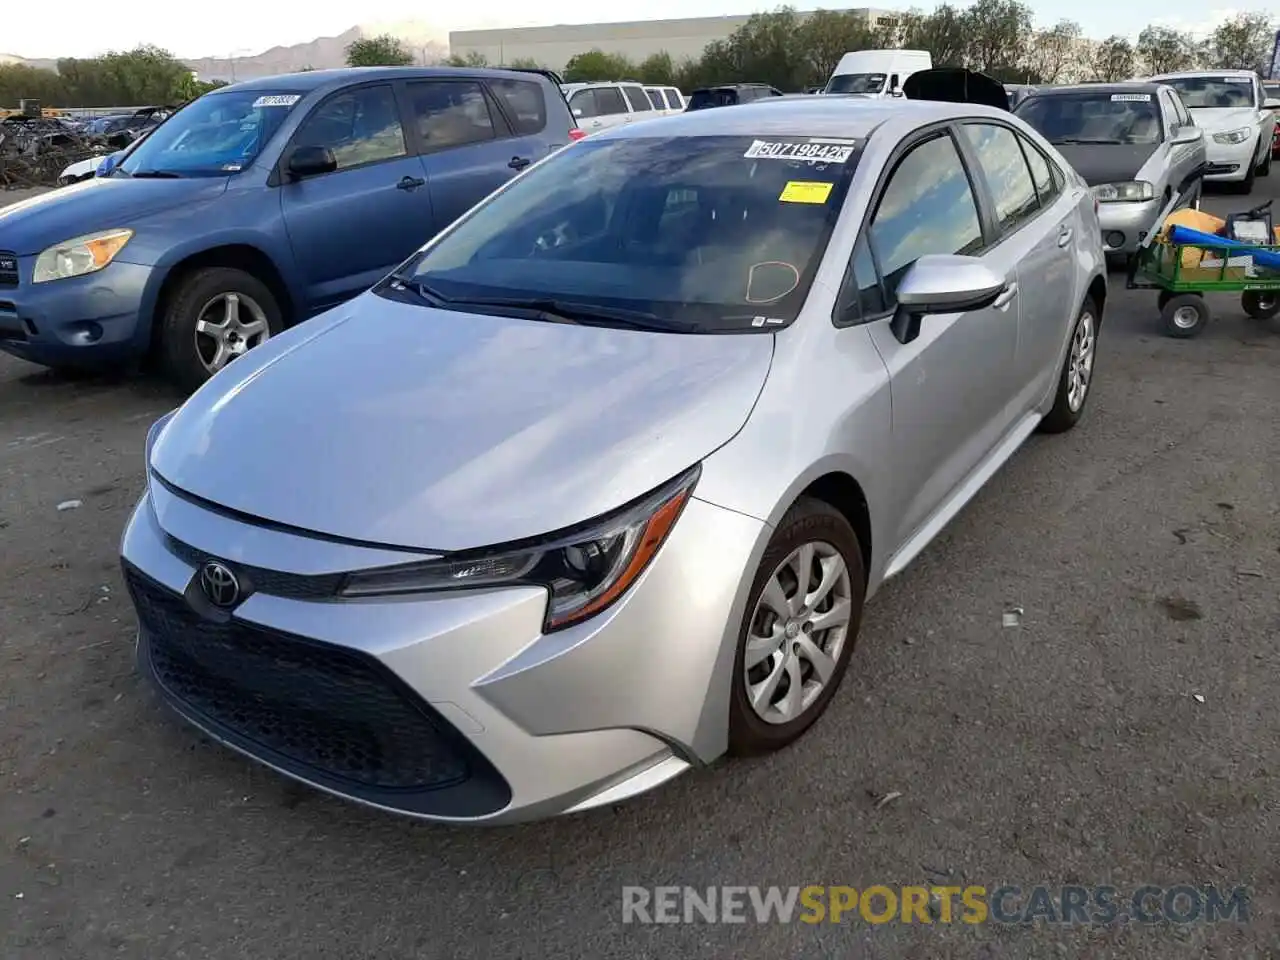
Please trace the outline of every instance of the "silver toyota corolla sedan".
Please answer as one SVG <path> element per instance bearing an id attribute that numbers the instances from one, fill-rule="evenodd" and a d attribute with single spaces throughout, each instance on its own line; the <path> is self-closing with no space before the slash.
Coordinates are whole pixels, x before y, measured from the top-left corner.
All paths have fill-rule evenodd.
<path id="1" fill-rule="evenodd" d="M 1044 139 L 1004 110 L 965 104 L 815 98 L 674 116 L 596 135 L 541 161 L 469 212 L 371 291 L 250 351 L 153 426 L 146 441 L 147 489 L 122 536 L 123 569 L 140 620 L 138 662 L 173 709 L 218 740 L 300 781 L 379 808 L 442 821 L 505 822 L 586 809 L 630 797 L 723 755 L 772 751 L 797 739 L 826 709 L 850 663 L 865 601 L 924 548 L 1033 431 L 1070 429 L 1085 408 L 1107 292 L 1097 212 L 1088 188 Z"/>

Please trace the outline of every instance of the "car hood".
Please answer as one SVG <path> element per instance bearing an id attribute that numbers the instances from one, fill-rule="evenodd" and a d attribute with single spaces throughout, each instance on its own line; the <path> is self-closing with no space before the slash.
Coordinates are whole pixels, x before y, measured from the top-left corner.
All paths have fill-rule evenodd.
<path id="1" fill-rule="evenodd" d="M 398 303 L 367 293 L 260 346 L 206 383 L 174 415 L 152 449 L 150 467 L 171 486 L 215 504 L 272 523 L 364 542 L 445 552 L 542 535 L 599 516 L 645 493 L 712 453 L 742 428 L 763 386 L 773 355 L 773 334 L 682 335 L 599 328 L 459 313 Z"/>
<path id="2" fill-rule="evenodd" d="M 1138 172 L 1157 149 L 1159 144 L 1082 144 L 1054 143 L 1055 147 L 1085 181 L 1090 186 L 1134 180 Z"/>
<path id="3" fill-rule="evenodd" d="M 1196 125 L 1210 132 L 1217 132 L 1251 126 L 1256 122 L 1257 112 L 1250 108 L 1189 108 Z"/>
<path id="4" fill-rule="evenodd" d="M 226 191 L 227 178 L 147 179 L 134 180 L 123 176 L 91 179 L 0 208 L 0 248 L 12 250 L 21 256 L 37 254 L 50 246 L 78 236 L 124 226 L 160 211 L 201 201 Z"/>

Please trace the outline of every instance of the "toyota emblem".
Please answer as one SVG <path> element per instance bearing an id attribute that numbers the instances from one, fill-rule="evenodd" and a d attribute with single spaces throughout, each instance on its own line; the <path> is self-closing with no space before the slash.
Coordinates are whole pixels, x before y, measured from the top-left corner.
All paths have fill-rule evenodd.
<path id="1" fill-rule="evenodd" d="M 210 560 L 202 566 L 200 576 L 201 587 L 205 595 L 211 603 L 220 608 L 228 608 L 234 606 L 240 598 L 241 586 L 234 572 L 221 562 Z"/>

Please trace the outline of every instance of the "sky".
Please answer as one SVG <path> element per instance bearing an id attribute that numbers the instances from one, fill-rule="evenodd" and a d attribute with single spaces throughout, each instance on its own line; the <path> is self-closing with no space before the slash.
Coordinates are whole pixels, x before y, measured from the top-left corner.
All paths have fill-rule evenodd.
<path id="1" fill-rule="evenodd" d="M 89 57 L 150 42 L 182 58 L 250 56 L 276 45 L 289 45 L 340 33 L 361 22 L 428 21 L 444 41 L 449 30 L 592 22 L 626 19 L 626 15 L 603 16 L 599 0 L 545 0 L 537 5 L 509 0 L 486 0 L 456 11 L 429 11 L 428 6 L 403 0 L 364 0 L 358 6 L 336 0 L 313 0 L 305 6 L 256 0 L 219 0 L 216 13 L 198 17 L 179 13 L 169 0 L 134 0 L 123 7 L 117 4 L 78 4 L 74 15 L 51 20 L 40 5 L 20 1 L 6 12 L 0 34 L 0 53 L 30 58 Z M 1048 0 L 1029 0 L 1039 24 L 1048 25 L 1066 15 L 1080 23 L 1086 36 L 1100 39 L 1116 33 L 1134 35 L 1149 22 L 1164 22 L 1182 29 L 1203 30 L 1231 15 L 1235 10 L 1210 7 L 1192 0 L 1165 0 L 1159 5 L 1117 4 L 1110 0 L 1075 0 L 1070 6 Z M 634 19 L 642 9 L 644 20 L 748 13 L 777 7 L 775 0 L 651 0 L 646 5 L 626 8 Z M 850 0 L 810 4 L 792 0 L 797 9 L 847 6 Z M 912 4 L 883 2 L 885 9 L 904 8 Z M 198 7 L 181 8 L 193 12 L 210 9 Z M 1244 9 L 1265 9 L 1274 3 Z"/>

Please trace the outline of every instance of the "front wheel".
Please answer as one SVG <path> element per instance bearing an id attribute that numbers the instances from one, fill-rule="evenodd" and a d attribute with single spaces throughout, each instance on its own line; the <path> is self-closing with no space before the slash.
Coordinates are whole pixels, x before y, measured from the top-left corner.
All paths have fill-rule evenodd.
<path id="1" fill-rule="evenodd" d="M 1164 304 L 1161 314 L 1161 322 L 1165 335 L 1175 338 L 1184 339 L 1198 336 L 1212 319 L 1208 305 L 1200 294 L 1182 294 L 1171 298 Z"/>
<path id="2" fill-rule="evenodd" d="M 1249 290 L 1242 294 L 1242 307 L 1249 317 L 1260 320 L 1269 320 L 1280 314 L 1280 292 L 1274 291 L 1263 291 Z"/>
<path id="3" fill-rule="evenodd" d="M 1053 434 L 1066 432 L 1074 427 L 1082 415 L 1092 384 L 1096 351 L 1099 311 L 1092 299 L 1086 299 L 1073 326 L 1069 348 L 1061 369 L 1053 406 L 1038 426 L 1041 432 Z"/>
<path id="4" fill-rule="evenodd" d="M 1266 178 L 1269 174 L 1271 169 L 1273 154 L 1271 149 L 1267 149 L 1264 154 L 1264 158 L 1259 165 L 1257 169 L 1257 176 Z"/>
<path id="5" fill-rule="evenodd" d="M 161 345 L 163 365 L 169 378 L 183 389 L 194 390 L 235 359 L 283 330 L 282 313 L 271 290 L 258 277 L 237 268 L 211 267 L 196 270 L 181 280 L 162 320 Z"/>
<path id="6" fill-rule="evenodd" d="M 803 497 L 782 518 L 762 558 L 751 589 L 747 615 L 740 631 L 733 672 L 729 722 L 729 752 L 734 755 L 756 755 L 778 750 L 799 738 L 827 708 L 847 669 L 860 625 L 865 589 L 863 556 L 856 533 L 841 512 L 824 502 Z"/>

